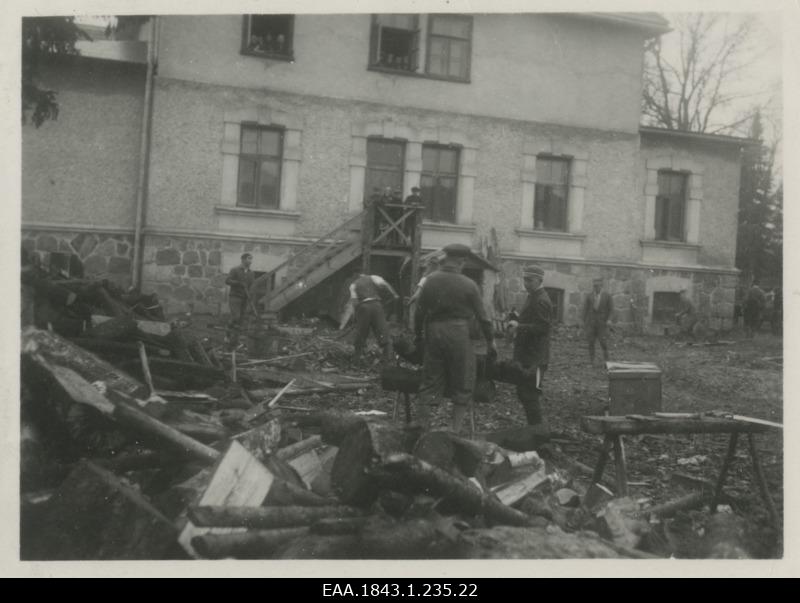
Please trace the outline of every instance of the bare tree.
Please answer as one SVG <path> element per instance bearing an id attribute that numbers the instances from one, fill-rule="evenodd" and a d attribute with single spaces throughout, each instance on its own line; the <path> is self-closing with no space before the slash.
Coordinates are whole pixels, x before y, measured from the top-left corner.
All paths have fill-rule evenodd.
<path id="1" fill-rule="evenodd" d="M 646 124 L 670 129 L 720 134 L 752 121 L 755 110 L 722 122 L 713 120 L 734 102 L 760 95 L 764 90 L 742 90 L 741 85 L 744 73 L 754 60 L 753 37 L 756 23 L 749 17 L 734 17 L 717 13 L 694 13 L 672 17 L 672 21 L 675 31 L 667 35 L 677 36 L 679 45 L 672 53 L 658 37 L 646 44 L 643 96 L 643 110 Z"/>

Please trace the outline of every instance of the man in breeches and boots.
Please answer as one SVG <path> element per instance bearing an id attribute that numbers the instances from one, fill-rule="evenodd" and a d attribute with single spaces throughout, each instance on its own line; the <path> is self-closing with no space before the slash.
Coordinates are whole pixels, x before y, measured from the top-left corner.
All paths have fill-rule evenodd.
<path id="1" fill-rule="evenodd" d="M 372 330 L 383 353 L 384 362 L 390 362 L 392 358 L 392 350 L 391 339 L 381 296 L 381 290 L 388 291 L 396 302 L 399 297 L 393 287 L 380 276 L 360 273 L 350 286 L 350 302 L 354 307 L 355 321 L 354 362 L 359 362 L 362 357 L 369 331 Z"/>
<path id="2" fill-rule="evenodd" d="M 549 363 L 549 341 L 553 315 L 553 309 L 549 296 L 542 285 L 544 276 L 544 270 L 536 265 L 528 265 L 523 270 L 523 282 L 528 295 L 526 302 L 519 314 L 519 322 L 511 325 L 515 332 L 513 359 L 529 372 L 530 378 L 517 386 L 518 399 L 524 408 L 528 425 L 537 425 L 543 422 L 541 402 L 543 377 Z"/>
<path id="3" fill-rule="evenodd" d="M 248 252 L 241 255 L 241 265 L 232 268 L 226 280 L 226 284 L 230 287 L 229 295 L 230 321 L 228 327 L 228 342 L 231 349 L 236 349 L 238 342 L 239 334 L 246 329 L 248 313 L 252 311 L 252 303 L 250 293 L 254 280 L 254 274 L 250 267 L 252 263 L 253 256 Z"/>
<path id="4" fill-rule="evenodd" d="M 450 427 L 455 434 L 460 432 L 467 414 L 471 410 L 476 370 L 476 361 L 470 334 L 470 320 L 477 319 L 486 342 L 489 356 L 496 357 L 497 349 L 494 342 L 492 325 L 487 316 L 477 284 L 461 273 L 471 250 L 465 245 L 453 244 L 444 248 L 445 256 L 438 270 L 429 275 L 421 290 L 415 315 L 414 328 L 417 344 L 421 346 L 424 330 L 424 348 L 423 379 L 420 391 L 418 409 L 418 422 L 424 426 L 430 425 L 430 405 L 446 389 L 452 393 L 453 406 Z"/>
<path id="5" fill-rule="evenodd" d="M 599 342 L 603 355 L 604 361 L 608 361 L 607 333 L 613 310 L 613 302 L 611 296 L 603 290 L 603 279 L 599 277 L 593 280 L 593 291 L 586 296 L 584 308 L 584 329 L 588 344 L 590 363 L 594 365 L 595 351 L 595 341 Z"/>

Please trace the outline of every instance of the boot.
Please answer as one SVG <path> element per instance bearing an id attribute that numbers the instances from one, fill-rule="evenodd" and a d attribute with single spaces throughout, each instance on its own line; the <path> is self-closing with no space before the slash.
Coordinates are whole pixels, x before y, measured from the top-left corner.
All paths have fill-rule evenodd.
<path id="1" fill-rule="evenodd" d="M 528 425 L 537 425 L 541 424 L 543 420 L 540 400 L 536 399 L 537 400 L 527 400 L 522 402 L 523 407 L 525 412 Z"/>

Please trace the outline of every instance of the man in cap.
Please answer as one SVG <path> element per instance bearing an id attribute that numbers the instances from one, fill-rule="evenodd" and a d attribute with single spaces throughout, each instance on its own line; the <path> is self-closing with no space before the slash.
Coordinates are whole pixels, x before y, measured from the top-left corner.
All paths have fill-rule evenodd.
<path id="1" fill-rule="evenodd" d="M 590 361 L 594 365 L 595 351 L 595 342 L 598 341 L 603 353 L 604 360 L 608 362 L 607 331 L 613 312 L 613 302 L 611 297 L 603 288 L 603 278 L 597 276 L 593 281 L 593 291 L 586 296 L 583 315 L 585 335 L 587 339 Z"/>
<path id="2" fill-rule="evenodd" d="M 543 416 L 541 405 L 542 383 L 549 360 L 549 341 L 553 312 L 552 304 L 548 295 L 543 286 L 544 271 L 540 266 L 532 264 L 523 268 L 523 281 L 528 297 L 519 315 L 519 321 L 510 321 L 515 333 L 514 342 L 513 359 L 531 374 L 531 378 L 525 382 L 517 385 L 518 398 L 524 409 L 528 425 L 542 424 Z"/>
<path id="3" fill-rule="evenodd" d="M 231 319 L 228 326 L 228 335 L 230 348 L 235 348 L 238 342 L 239 333 L 246 327 L 248 312 L 252 310 L 252 303 L 250 295 L 250 291 L 254 282 L 254 274 L 251 268 L 253 256 L 249 253 L 243 253 L 241 257 L 241 264 L 232 268 L 226 280 L 226 284 L 230 286 L 229 297 L 229 306 Z"/>
<path id="4" fill-rule="evenodd" d="M 430 403 L 447 388 L 452 394 L 453 409 L 450 429 L 458 433 L 471 406 L 476 372 L 476 362 L 470 334 L 470 322 L 474 317 L 478 321 L 490 355 L 496 356 L 497 350 L 494 342 L 492 325 L 488 319 L 477 284 L 461 272 L 471 252 L 467 245 L 453 244 L 444 248 L 445 256 L 441 262 L 438 270 L 428 276 L 421 290 L 415 315 L 414 328 L 417 342 L 421 343 L 424 330 L 424 345 L 423 382 L 420 390 L 419 411 L 419 421 L 424 425 L 430 421 Z"/>

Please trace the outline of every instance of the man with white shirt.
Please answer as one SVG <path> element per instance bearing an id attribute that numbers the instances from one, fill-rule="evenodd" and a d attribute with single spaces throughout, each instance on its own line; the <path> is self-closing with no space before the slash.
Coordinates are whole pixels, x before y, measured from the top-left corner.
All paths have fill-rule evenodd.
<path id="1" fill-rule="evenodd" d="M 389 292 L 395 301 L 399 297 L 393 287 L 380 276 L 360 273 L 350 286 L 350 303 L 354 307 L 355 319 L 354 361 L 359 361 L 362 357 L 368 334 L 372 330 L 380 347 L 383 351 L 385 362 L 391 361 L 392 356 L 392 350 L 390 334 L 384 311 L 381 290 Z"/>

